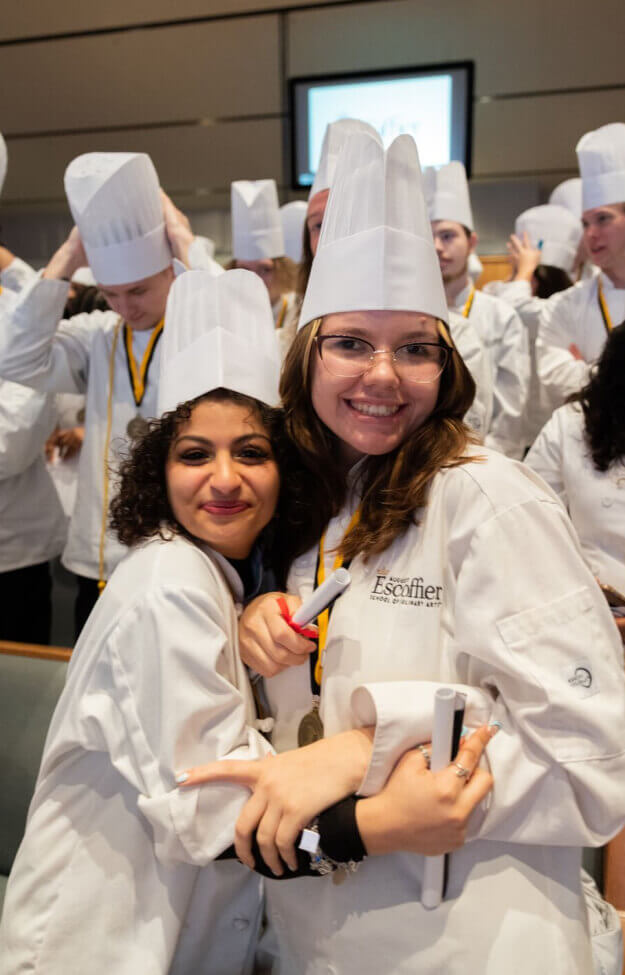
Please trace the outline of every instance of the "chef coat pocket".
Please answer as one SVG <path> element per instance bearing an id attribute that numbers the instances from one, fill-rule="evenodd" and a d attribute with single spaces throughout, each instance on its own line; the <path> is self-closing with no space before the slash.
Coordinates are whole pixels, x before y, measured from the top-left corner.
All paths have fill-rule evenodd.
<path id="1" fill-rule="evenodd" d="M 541 737 L 545 736 L 559 761 L 570 761 L 601 756 L 603 735 L 593 735 L 593 727 L 601 724 L 602 692 L 609 691 L 614 679 L 614 652 L 596 613 L 595 602 L 587 587 L 583 587 L 542 606 L 530 609 L 499 621 L 496 628 L 512 657 L 514 666 L 507 697 L 517 702 L 523 719 L 529 719 Z"/>

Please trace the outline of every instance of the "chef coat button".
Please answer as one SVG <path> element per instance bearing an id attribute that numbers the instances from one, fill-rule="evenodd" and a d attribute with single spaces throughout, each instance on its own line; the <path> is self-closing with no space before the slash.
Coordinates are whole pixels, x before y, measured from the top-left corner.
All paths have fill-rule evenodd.
<path id="1" fill-rule="evenodd" d="M 604 497 L 601 501 L 602 507 L 607 508 L 611 507 L 614 503 L 612 498 L 608 497 Z"/>
<path id="2" fill-rule="evenodd" d="M 233 925 L 237 930 L 242 931 L 249 927 L 249 920 L 245 918 L 241 917 L 236 917 L 233 922 Z"/>

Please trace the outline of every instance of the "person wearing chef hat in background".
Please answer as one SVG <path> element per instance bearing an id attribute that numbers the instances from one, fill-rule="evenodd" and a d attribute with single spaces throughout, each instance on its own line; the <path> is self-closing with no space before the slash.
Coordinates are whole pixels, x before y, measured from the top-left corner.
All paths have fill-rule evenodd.
<path id="1" fill-rule="evenodd" d="M 377 139 L 378 134 L 370 124 L 361 120 L 345 118 L 329 124 L 325 132 L 318 166 L 309 196 L 303 246 L 303 257 L 299 272 L 298 291 L 303 295 L 306 289 L 314 257 L 316 253 L 326 207 L 334 179 L 338 158 L 347 140 L 351 135 L 361 132 L 365 132 Z M 459 315 L 453 315 L 450 319 L 449 326 L 455 344 L 476 382 L 476 394 L 467 416 L 467 422 L 484 438 L 490 426 L 493 410 L 493 376 L 488 354 L 481 338 L 473 324 Z"/>
<path id="2" fill-rule="evenodd" d="M 577 393 L 588 381 L 592 364 L 598 360 L 610 330 L 625 319 L 625 123 L 618 122 L 606 125 L 585 134 L 579 141 L 576 148 L 582 183 L 582 215 L 583 237 L 589 257 L 599 269 L 599 273 L 573 287 L 554 296 L 545 304 L 539 324 L 536 347 L 538 375 L 547 392 L 552 408 L 558 407 L 571 395 Z"/>
<path id="3" fill-rule="evenodd" d="M 259 275 L 267 287 L 280 346 L 283 358 L 295 334 L 298 312 L 298 303 L 294 287 L 296 268 L 292 260 L 285 255 L 285 245 L 276 184 L 273 178 L 253 181 L 238 180 L 231 184 L 232 267 L 248 269 Z"/>
<path id="4" fill-rule="evenodd" d="M 5 288 L 11 291 L 18 292 L 36 277 L 36 272 L 25 262 L 16 256 L 7 248 L 0 244 L 0 288 Z M 0 195 L 3 189 L 8 167 L 8 153 L 6 143 L 0 132 Z"/>
<path id="5" fill-rule="evenodd" d="M 570 211 L 581 224 L 582 214 L 582 181 L 580 177 L 575 177 L 566 180 L 557 185 L 551 193 L 548 202 L 550 204 L 561 206 Z M 580 240 L 573 278 L 575 282 L 589 278 L 598 273 L 597 267 L 589 260 L 587 250 L 583 236 Z"/>
<path id="6" fill-rule="evenodd" d="M 547 298 L 572 286 L 582 232 L 581 222 L 566 208 L 553 204 L 532 207 L 520 214 L 515 221 L 515 231 L 508 244 L 512 265 L 510 281 L 494 281 L 485 285 L 484 291 L 502 298 L 515 308 L 527 330 L 531 365 L 530 384 L 525 417 L 524 443 L 526 447 L 531 445 L 552 411 L 549 399 L 538 377 L 536 367 L 536 337 L 540 318 Z"/>
<path id="7" fill-rule="evenodd" d="M 477 243 L 467 179 L 462 163 L 454 161 L 439 168 L 429 167 L 424 174 L 425 193 L 449 309 L 473 323 L 484 343 L 490 359 L 493 381 L 493 402 L 492 419 L 485 438 L 487 444 L 518 460 L 523 454 L 523 423 L 529 383 L 529 355 L 527 337 L 520 318 L 506 302 L 476 290 L 468 273 L 468 260 Z"/>
<path id="8" fill-rule="evenodd" d="M 303 201 L 294 201 L 279 207 L 284 239 L 285 255 L 298 266 L 301 262 L 303 257 L 303 240 L 307 209 L 307 204 Z"/>
<path id="9" fill-rule="evenodd" d="M 266 885 L 285 971 L 352 971 L 357 954 L 359 971 L 500 975 L 514 958 L 518 971 L 588 975 L 592 962 L 577 846 L 600 844 L 618 829 L 625 816 L 623 789 L 625 705 L 621 644 L 606 604 L 580 554 L 574 531 L 559 502 L 528 469 L 477 443 L 461 421 L 473 380 L 450 344 L 444 323 L 447 307 L 421 186 L 417 153 L 412 138 L 403 135 L 386 150 L 367 133 L 350 137 L 340 159 L 295 339 L 283 369 L 281 391 L 290 433 L 310 471 L 289 587 L 303 600 L 339 557 L 350 560 L 351 586 L 336 600 L 327 628 L 322 669 L 290 666 L 283 649 L 306 656 L 314 648 L 287 639 L 274 594 L 262 596 L 244 610 L 240 630 L 242 659 L 265 677 L 276 751 L 292 747 L 300 733 L 328 734 L 377 721 L 374 751 L 356 814 L 367 850 L 389 855 L 368 859 L 340 886 L 330 879 Z M 386 835 L 385 805 L 373 795 L 406 746 L 418 744 L 431 728 L 416 728 L 415 715 L 429 714 L 438 682 L 449 682 L 467 695 L 466 725 L 498 722 L 502 727 L 485 751 L 494 780 L 493 792 L 469 826 L 469 840 L 450 856 L 448 897 L 431 914 L 419 904 L 425 863 L 416 833 Z M 288 852 L 289 830 L 277 819 L 264 825 L 264 843 L 272 857 Z M 574 677 L 587 655 L 591 630 L 594 650 L 593 696 Z M 254 793 L 238 824 L 241 842 L 257 820 L 260 800 Z M 462 781 L 474 782 L 463 755 L 453 774 Z M 236 782 L 250 771 L 232 764 L 226 780 Z M 439 822 L 436 810 L 418 822 Z"/>
<path id="10" fill-rule="evenodd" d="M 44 446 L 57 421 L 56 398 L 0 378 L 0 603 L 3 609 L 0 624 L 0 639 L 19 642 L 48 644 L 50 640 L 52 614 L 50 561 L 62 552 L 66 534 L 65 520 L 53 483 L 44 463 Z M 34 270 L 0 245 L 0 321 L 12 311 L 18 292 L 37 276 Z M 0 193 L 4 183 L 7 167 L 6 143 L 0 133 Z"/>
<path id="11" fill-rule="evenodd" d="M 75 627 L 78 634 L 109 575 L 126 550 L 107 530 L 108 508 L 114 487 L 114 473 L 120 455 L 129 441 L 141 434 L 155 411 L 161 335 L 167 295 L 174 277 L 172 256 L 186 257 L 192 235 L 176 209 L 162 195 L 154 167 L 148 155 L 133 153 L 89 153 L 72 160 L 65 173 L 65 190 L 76 225 L 41 275 L 21 292 L 16 302 L 2 315 L 0 345 L 0 375 L 47 393 L 82 393 L 86 394 L 85 435 L 79 463 L 79 487 L 62 563 L 78 576 L 79 586 L 75 612 Z M 81 314 L 59 324 L 67 298 L 70 279 L 77 269 L 88 264 L 112 310 Z"/>

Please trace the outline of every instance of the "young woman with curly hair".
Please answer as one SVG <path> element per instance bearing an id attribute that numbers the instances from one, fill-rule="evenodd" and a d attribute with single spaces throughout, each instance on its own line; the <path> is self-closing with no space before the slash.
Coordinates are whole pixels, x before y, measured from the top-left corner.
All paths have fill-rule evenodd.
<path id="1" fill-rule="evenodd" d="M 542 476 L 563 502 L 577 531 L 585 557 L 598 580 L 625 596 L 625 432 L 625 322 L 611 331 L 591 378 L 582 390 L 556 411 L 541 431 L 526 458 L 526 463 Z M 612 601 L 619 616 L 625 614 L 625 608 L 614 595 Z"/>

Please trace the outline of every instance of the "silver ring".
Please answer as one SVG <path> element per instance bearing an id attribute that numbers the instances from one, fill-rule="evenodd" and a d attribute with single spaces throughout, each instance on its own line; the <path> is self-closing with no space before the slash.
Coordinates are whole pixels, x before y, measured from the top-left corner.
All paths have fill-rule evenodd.
<path id="1" fill-rule="evenodd" d="M 423 756 L 425 760 L 427 768 L 430 769 L 431 763 L 431 752 L 425 745 L 421 744 L 417 746 L 417 748 Z"/>
<path id="2" fill-rule="evenodd" d="M 459 763 L 454 761 L 453 765 L 457 771 L 455 773 L 457 777 L 468 779 L 470 776 L 470 771 Z"/>

